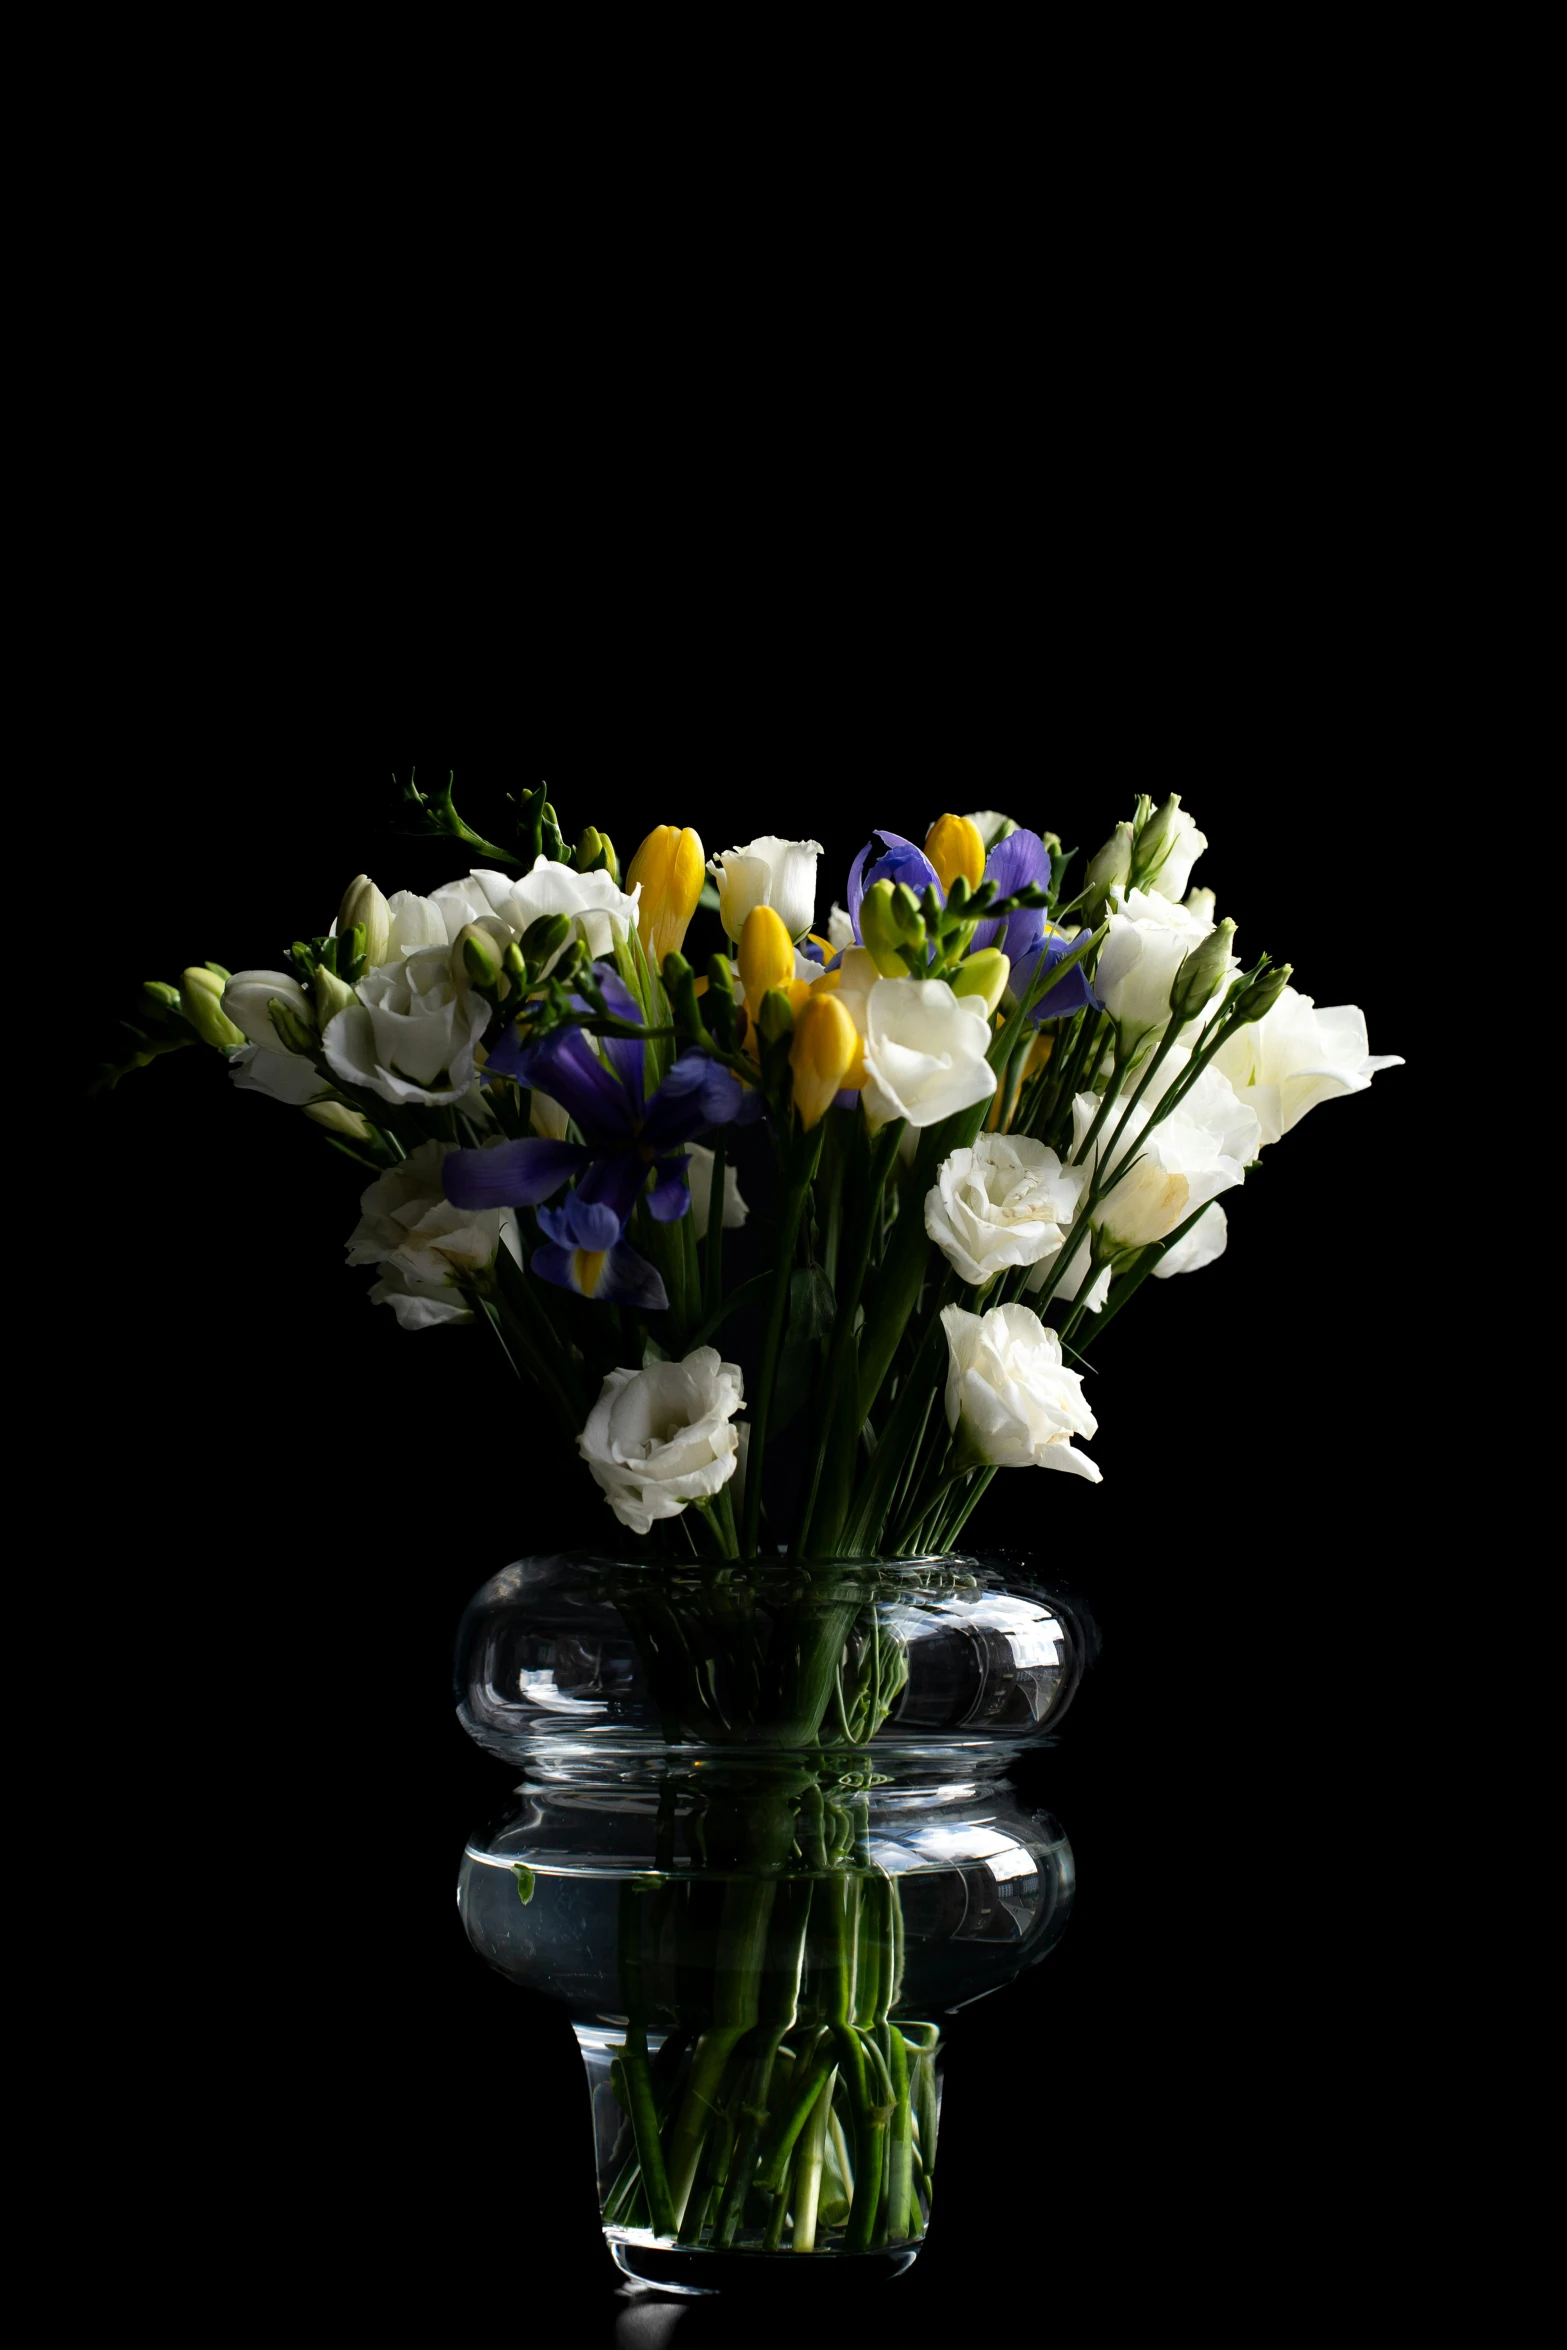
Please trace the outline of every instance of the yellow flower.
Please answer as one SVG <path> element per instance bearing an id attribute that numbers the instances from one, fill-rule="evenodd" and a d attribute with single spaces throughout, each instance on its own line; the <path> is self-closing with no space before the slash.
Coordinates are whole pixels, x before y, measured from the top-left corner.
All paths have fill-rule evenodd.
<path id="1" fill-rule="evenodd" d="M 985 845 L 978 829 L 968 818 L 948 813 L 941 816 L 931 828 L 924 844 L 924 851 L 938 875 L 944 891 L 950 891 L 954 878 L 960 873 L 974 890 L 983 878 L 986 860 Z"/>
<path id="2" fill-rule="evenodd" d="M 755 905 L 748 914 L 739 941 L 738 964 L 748 1016 L 753 1023 L 759 1016 L 762 998 L 772 988 L 788 989 L 795 978 L 795 960 L 793 943 L 780 917 L 770 906 Z"/>
<path id="3" fill-rule="evenodd" d="M 704 847 L 695 831 L 667 825 L 655 828 L 641 843 L 627 873 L 625 886 L 628 893 L 641 885 L 638 913 L 639 938 L 654 968 L 660 971 L 666 954 L 680 951 L 704 883 Z"/>
<path id="4" fill-rule="evenodd" d="M 834 992 L 813 989 L 797 1015 L 790 1046 L 794 1109 L 806 1131 L 820 1122 L 860 1055 L 860 1040 L 853 1020 Z"/>

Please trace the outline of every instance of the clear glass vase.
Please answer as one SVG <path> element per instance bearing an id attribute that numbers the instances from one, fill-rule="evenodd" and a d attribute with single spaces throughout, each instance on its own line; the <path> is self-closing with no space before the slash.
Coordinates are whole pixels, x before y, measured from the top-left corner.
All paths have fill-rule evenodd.
<path id="1" fill-rule="evenodd" d="M 473 1737 L 525 1770 L 513 1809 L 467 1847 L 460 1880 L 461 1916 L 474 1947 L 503 1973 L 565 2004 L 588 2070 L 604 2234 L 625 2273 L 679 2291 L 831 2276 L 835 2290 L 897 2273 L 914 2259 L 932 2213 L 947 2018 L 1042 1957 L 1064 1929 L 1074 1888 L 1070 1849 L 1054 1820 L 1024 1808 L 1002 1774 L 1010 1753 L 1051 1736 L 1096 1645 L 1090 1620 L 1011 1562 L 962 1558 L 674 1568 L 571 1554 L 521 1562 L 482 1589 L 459 1634 L 459 1712 Z"/>

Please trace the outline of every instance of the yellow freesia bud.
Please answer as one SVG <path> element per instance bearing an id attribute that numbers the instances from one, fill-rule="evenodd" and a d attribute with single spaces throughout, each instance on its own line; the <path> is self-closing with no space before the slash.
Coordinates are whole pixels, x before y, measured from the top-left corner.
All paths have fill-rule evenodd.
<path id="1" fill-rule="evenodd" d="M 994 1014 L 1001 1001 L 1010 971 L 1010 959 L 1001 949 L 989 948 L 971 954 L 963 961 L 951 983 L 957 996 L 977 995 L 984 998 L 987 1014 Z"/>
<path id="2" fill-rule="evenodd" d="M 986 853 L 983 838 L 970 818 L 944 813 L 931 828 L 924 844 L 925 854 L 938 874 L 944 891 L 949 890 L 955 877 L 961 875 L 972 889 L 977 888 L 984 875 Z"/>
<path id="3" fill-rule="evenodd" d="M 759 1015 L 761 1000 L 771 988 L 787 989 L 795 975 L 794 945 L 780 916 L 769 906 L 757 905 L 747 915 L 739 943 L 738 964 L 748 1015 L 754 1021 Z"/>
<path id="4" fill-rule="evenodd" d="M 654 969 L 661 970 L 665 955 L 681 951 L 687 928 L 698 904 L 705 876 L 704 850 L 697 832 L 668 825 L 658 827 L 643 840 L 627 872 L 625 887 L 628 893 L 641 885 L 638 915 L 639 937 Z"/>
<path id="5" fill-rule="evenodd" d="M 812 992 L 796 1018 L 789 1055 L 793 1079 L 793 1109 L 807 1131 L 821 1121 L 860 1055 L 860 1040 L 853 1020 L 834 992 Z"/>

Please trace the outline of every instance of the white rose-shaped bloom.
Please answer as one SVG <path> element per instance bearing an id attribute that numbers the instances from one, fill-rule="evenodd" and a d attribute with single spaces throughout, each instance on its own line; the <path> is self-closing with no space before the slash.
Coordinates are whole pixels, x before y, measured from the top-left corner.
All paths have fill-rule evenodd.
<path id="1" fill-rule="evenodd" d="M 1194 819 L 1184 810 L 1177 810 L 1174 815 L 1168 851 L 1162 864 L 1148 882 L 1148 889 L 1171 901 L 1179 901 L 1186 895 L 1195 863 L 1209 845 L 1208 839 L 1198 828 Z"/>
<path id="2" fill-rule="evenodd" d="M 717 883 L 722 924 L 730 939 L 738 942 L 747 917 L 756 906 L 768 905 L 778 914 L 791 939 L 797 940 L 810 930 L 814 916 L 817 862 L 823 852 L 820 842 L 787 840 L 776 836 L 760 836 L 744 848 L 727 851 L 710 860 L 707 869 Z"/>
<path id="3" fill-rule="evenodd" d="M 1193 888 L 1188 890 L 1182 902 L 1184 908 L 1198 920 L 1211 925 L 1216 921 L 1216 894 L 1212 889 Z"/>
<path id="4" fill-rule="evenodd" d="M 1070 1443 L 1073 1436 L 1092 1437 L 1098 1425 L 1082 1394 L 1082 1377 L 1064 1367 L 1060 1338 L 1030 1307 L 1011 1303 L 977 1316 L 950 1305 L 940 1316 L 950 1349 L 944 1405 L 950 1429 L 962 1431 L 965 1445 L 992 1466 L 1051 1466 L 1101 1481 L 1099 1466 Z"/>
<path id="5" fill-rule="evenodd" d="M 491 1006 L 475 992 L 457 987 L 452 976 L 448 946 L 424 947 L 400 963 L 385 965 L 365 975 L 355 991 L 356 1001 L 334 1016 L 323 1033 L 323 1048 L 330 1067 L 343 1082 L 370 1090 L 391 1102 L 449 1104 L 472 1092 L 477 1106 L 475 1052 L 488 1022 Z"/>
<path id="6" fill-rule="evenodd" d="M 965 1282 L 978 1287 L 1004 1268 L 1040 1264 L 1060 1250 L 1064 1228 L 1071 1225 L 1086 1178 L 1081 1169 L 1063 1167 L 1057 1153 L 1030 1137 L 981 1132 L 972 1147 L 955 1152 L 942 1162 L 924 1204 L 925 1231 Z"/>
<path id="7" fill-rule="evenodd" d="M 1404 1064 L 1401 1056 L 1370 1056 L 1364 1013 L 1354 1005 L 1317 1008 L 1312 998 L 1287 985 L 1263 1019 L 1235 1030 L 1218 1051 L 1210 1067 L 1221 1070 L 1258 1118 L 1264 1147 L 1283 1137 L 1318 1103 L 1335 1096 L 1367 1090 L 1374 1072 Z"/>
<path id="8" fill-rule="evenodd" d="M 280 1055 L 291 1050 L 277 1034 L 267 1004 L 277 999 L 310 1030 L 316 1025 L 313 1007 L 298 982 L 286 973 L 258 969 L 237 972 L 225 983 L 221 1000 L 224 1013 L 254 1045 Z"/>
<path id="9" fill-rule="evenodd" d="M 1227 1219 L 1224 1207 L 1215 1200 L 1204 1212 L 1189 1232 L 1173 1247 L 1165 1250 L 1154 1267 L 1154 1278 L 1165 1278 L 1199 1269 L 1217 1260 L 1225 1251 L 1227 1244 Z"/>
<path id="10" fill-rule="evenodd" d="M 688 1159 L 686 1172 L 692 1203 L 693 1228 L 698 1241 L 706 1237 L 710 1219 L 712 1183 L 715 1155 L 712 1150 L 694 1142 L 684 1146 Z M 746 1221 L 749 1209 L 740 1194 L 736 1169 L 726 1163 L 722 1223 L 724 1229 L 740 1228 Z"/>
<path id="11" fill-rule="evenodd" d="M 1099 951 L 1092 984 L 1116 1025 L 1125 1048 L 1130 1049 L 1139 1039 L 1168 1026 L 1170 989 L 1184 957 L 1209 935 L 1214 925 L 1161 895 L 1135 890 L 1115 894 L 1107 935 Z M 1238 968 L 1237 959 L 1230 957 L 1230 968 Z"/>
<path id="12" fill-rule="evenodd" d="M 230 1075 L 238 1089 L 259 1091 L 292 1106 L 301 1106 L 326 1094 L 331 1089 L 309 1058 L 250 1045 L 236 1052 L 230 1064 Z"/>
<path id="13" fill-rule="evenodd" d="M 453 1277 L 478 1272 L 490 1265 L 507 1224 L 516 1221 L 511 1209 L 462 1210 L 445 1199 L 440 1168 L 451 1147 L 432 1139 L 379 1177 L 361 1194 L 361 1220 L 347 1242 L 347 1260 L 351 1265 L 374 1264 L 390 1265 L 412 1282 L 441 1286 Z"/>
<path id="14" fill-rule="evenodd" d="M 921 1129 L 992 1096 L 997 1080 L 986 1059 L 991 1027 L 982 997 L 958 997 L 945 981 L 880 977 L 868 993 L 864 1027 L 865 1111 L 872 1132 L 899 1116 Z"/>
<path id="15" fill-rule="evenodd" d="M 995 810 L 970 812 L 964 820 L 974 825 L 987 849 L 995 844 L 998 835 L 1009 825 L 1015 830 L 1015 822 L 1003 813 Z"/>
<path id="16" fill-rule="evenodd" d="M 710 1497 L 736 1472 L 739 1440 L 733 1417 L 744 1401 L 740 1366 L 722 1362 L 715 1348 L 697 1348 L 681 1362 L 657 1362 L 640 1371 L 618 1370 L 609 1373 L 578 1442 L 579 1450 L 619 1521 L 639 1534 L 647 1534 L 654 1520 L 677 1516 L 690 1501 Z"/>
<path id="17" fill-rule="evenodd" d="M 491 912 L 488 898 L 472 875 L 442 886 L 427 898 L 408 891 L 398 891 L 388 901 L 388 944 L 385 963 L 401 962 L 411 954 L 428 947 L 451 946 L 464 925 Z"/>
<path id="18" fill-rule="evenodd" d="M 615 946 L 636 929 L 641 883 L 627 895 L 603 868 L 584 874 L 541 853 L 529 873 L 518 878 L 476 868 L 469 878 L 483 893 L 489 911 L 502 919 L 515 941 L 541 916 L 563 913 L 572 918 L 572 936 L 581 934 L 593 959 L 612 957 Z M 571 936 L 542 969 L 547 974 L 571 944 Z"/>
<path id="19" fill-rule="evenodd" d="M 1146 1100 L 1124 1117 L 1112 1113 L 1093 1148 L 1089 1163 L 1095 1166 L 1108 1154 L 1113 1165 L 1134 1154 L 1136 1161 L 1095 1208 L 1094 1222 L 1118 1250 L 1138 1248 L 1165 1238 L 1198 1207 L 1241 1182 L 1261 1143 L 1258 1122 L 1227 1080 L 1210 1065 L 1175 1111 L 1150 1130 L 1151 1103 Z M 1100 1103 L 1094 1095 L 1078 1095 L 1073 1101 L 1074 1148 L 1081 1148 Z"/>
<path id="20" fill-rule="evenodd" d="M 1057 1279 L 1054 1295 L 1070 1303 L 1078 1299 L 1091 1265 L 1091 1252 L 1086 1242 L 1080 1241 L 1066 1269 Z M 1098 1313 L 1107 1301 L 1114 1268 L 1107 1264 L 1098 1273 L 1083 1302 L 1087 1310 Z M 1026 1294 L 1041 1290 L 1051 1270 L 1051 1260 L 1046 1260 L 1034 1268 L 1025 1279 L 1024 1287 Z"/>

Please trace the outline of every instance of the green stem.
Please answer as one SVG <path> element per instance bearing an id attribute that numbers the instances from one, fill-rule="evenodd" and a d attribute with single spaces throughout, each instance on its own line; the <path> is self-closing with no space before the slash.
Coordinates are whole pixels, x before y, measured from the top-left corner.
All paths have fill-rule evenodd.
<path id="1" fill-rule="evenodd" d="M 818 1123 L 810 1142 L 804 1168 L 791 1185 L 786 1183 L 777 1238 L 777 1260 L 773 1270 L 773 1285 L 764 1335 L 748 1456 L 741 1553 L 747 1560 L 757 1556 L 759 1520 L 766 1448 L 800 1218 L 821 1148 L 823 1124 Z"/>
<path id="2" fill-rule="evenodd" d="M 707 1232 L 704 1241 L 705 1259 L 702 1304 L 704 1326 L 710 1324 L 717 1318 L 722 1300 L 722 1277 L 723 1229 L 727 1158 L 727 1137 L 725 1129 L 720 1128 L 715 1134 Z"/>
<path id="3" fill-rule="evenodd" d="M 805 1556 L 829 1452 L 837 1463 L 852 1462 L 863 1417 L 857 1406 L 846 1418 L 844 1411 L 846 1378 L 856 1361 L 854 1324 L 876 1234 L 880 1227 L 882 1194 L 897 1152 L 904 1121 L 891 1120 L 872 1141 L 864 1209 L 854 1239 L 847 1280 L 840 1283 L 830 1352 L 823 1387 L 823 1403 L 807 1495 L 790 1548 L 791 1557 Z M 825 1534 L 834 1535 L 838 1527 L 830 1522 L 835 1508 L 841 1523 L 842 1504 L 836 1497 L 827 1504 Z"/>
<path id="4" fill-rule="evenodd" d="M 794 2163 L 792 2201 L 794 2218 L 792 2250 L 808 2254 L 815 2249 L 816 2225 L 828 2124 L 836 2075 L 835 2070 L 824 2077 L 799 2143 Z"/>

